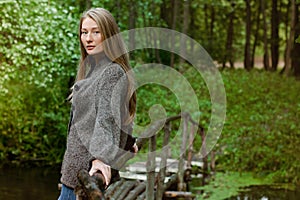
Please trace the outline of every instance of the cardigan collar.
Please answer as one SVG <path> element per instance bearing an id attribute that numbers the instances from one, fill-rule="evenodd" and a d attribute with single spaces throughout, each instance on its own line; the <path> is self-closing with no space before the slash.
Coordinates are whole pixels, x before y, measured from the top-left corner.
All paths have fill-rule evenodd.
<path id="1" fill-rule="evenodd" d="M 86 78 L 90 77 L 95 68 L 100 68 L 105 65 L 112 62 L 106 55 L 104 52 L 104 51 L 101 52 L 96 54 L 90 55 L 88 55 L 86 59 L 87 59 L 87 63 L 89 63 L 88 67 L 87 68 L 86 72 L 88 72 L 86 76 Z"/>

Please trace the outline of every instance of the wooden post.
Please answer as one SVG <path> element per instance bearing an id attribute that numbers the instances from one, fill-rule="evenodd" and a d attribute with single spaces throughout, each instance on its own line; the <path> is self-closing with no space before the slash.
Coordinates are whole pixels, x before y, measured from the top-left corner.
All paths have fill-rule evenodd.
<path id="1" fill-rule="evenodd" d="M 180 157 L 178 165 L 178 191 L 185 191 L 186 189 L 186 185 L 184 182 L 184 160 L 185 156 L 187 139 L 188 121 L 188 114 L 184 113 L 183 114 L 183 122 L 182 139 L 181 148 Z"/>
<path id="2" fill-rule="evenodd" d="M 164 182 L 166 174 L 166 171 L 169 146 L 169 141 L 171 129 L 171 125 L 170 122 L 167 122 L 164 127 L 164 131 L 163 148 L 161 155 L 160 170 L 159 170 L 157 186 L 156 199 L 160 200 L 161 199 L 163 198 L 164 190 Z"/>
<path id="3" fill-rule="evenodd" d="M 155 160 L 156 142 L 156 136 L 155 134 L 149 138 L 149 148 L 147 164 L 147 178 L 146 195 L 146 199 L 149 200 L 154 200 L 154 194 L 155 176 Z"/>
<path id="4" fill-rule="evenodd" d="M 211 172 L 215 173 L 215 151 L 211 151 L 210 153 L 211 157 L 210 168 Z"/>
<path id="5" fill-rule="evenodd" d="M 190 169 L 192 168 L 191 165 L 193 153 L 193 146 L 195 134 L 195 125 L 192 124 L 191 127 L 191 129 L 189 137 L 189 146 L 188 153 L 187 164 L 187 168 Z"/>
<path id="6" fill-rule="evenodd" d="M 206 149 L 206 138 L 205 134 L 204 129 L 200 129 L 200 133 L 202 141 L 201 154 L 202 157 L 203 155 L 203 177 L 202 184 L 205 185 L 206 183 L 205 181 L 208 176 L 208 160 L 207 156 L 208 157 Z"/>

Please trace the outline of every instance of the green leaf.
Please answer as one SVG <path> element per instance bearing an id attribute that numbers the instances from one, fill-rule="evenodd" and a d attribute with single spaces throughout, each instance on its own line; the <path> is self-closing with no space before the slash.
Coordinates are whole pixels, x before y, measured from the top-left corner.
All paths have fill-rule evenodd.
<path id="1" fill-rule="evenodd" d="M 297 43 L 300 43 L 300 36 L 298 36 L 298 38 L 296 40 Z"/>

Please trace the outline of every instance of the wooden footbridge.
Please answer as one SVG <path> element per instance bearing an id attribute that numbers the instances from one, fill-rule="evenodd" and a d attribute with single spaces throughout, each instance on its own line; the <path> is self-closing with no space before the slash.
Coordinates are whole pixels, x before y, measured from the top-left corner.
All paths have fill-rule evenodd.
<path id="1" fill-rule="evenodd" d="M 196 173 L 207 171 L 208 165 L 207 158 L 202 159 L 202 161 L 193 161 L 193 147 L 195 134 L 200 134 L 202 141 L 202 147 L 205 147 L 205 135 L 204 130 L 199 124 L 194 121 L 188 113 L 182 113 L 182 114 L 165 119 L 154 123 L 141 135 L 137 141 L 137 145 L 140 147 L 148 142 L 148 147 L 147 158 L 145 162 L 136 162 L 126 166 L 120 171 L 121 179 L 118 181 L 112 184 L 105 190 L 101 199 L 122 200 L 145 200 L 175 199 L 179 198 L 184 199 L 195 199 L 195 195 L 188 191 L 188 185 L 191 180 L 191 174 L 195 173 L 195 169 L 198 169 Z M 181 140 L 180 155 L 178 159 L 173 159 L 169 158 L 168 152 L 170 152 L 170 140 L 172 123 L 181 118 L 183 123 L 180 139 Z M 162 127 L 164 131 L 162 135 L 163 139 L 162 150 L 159 156 L 156 153 L 158 132 Z M 122 166 L 133 156 L 129 152 L 119 159 L 118 162 Z M 202 150 L 206 148 L 202 148 L 201 155 L 207 155 Z"/>

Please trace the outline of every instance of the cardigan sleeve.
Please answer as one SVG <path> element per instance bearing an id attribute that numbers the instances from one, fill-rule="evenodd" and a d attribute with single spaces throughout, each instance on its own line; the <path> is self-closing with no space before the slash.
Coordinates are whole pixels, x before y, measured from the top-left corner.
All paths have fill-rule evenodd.
<path id="1" fill-rule="evenodd" d="M 92 155 L 94 159 L 98 159 L 109 165 L 112 165 L 120 149 L 121 131 L 122 127 L 122 123 L 121 119 L 124 113 L 120 113 L 123 111 L 122 106 L 124 106 L 127 89 L 127 80 L 126 75 L 123 69 L 117 64 L 112 64 L 105 69 L 102 74 L 100 78 L 96 89 L 95 102 L 96 115 L 95 124 L 92 136 L 90 141 L 90 145 L 89 150 Z"/>

